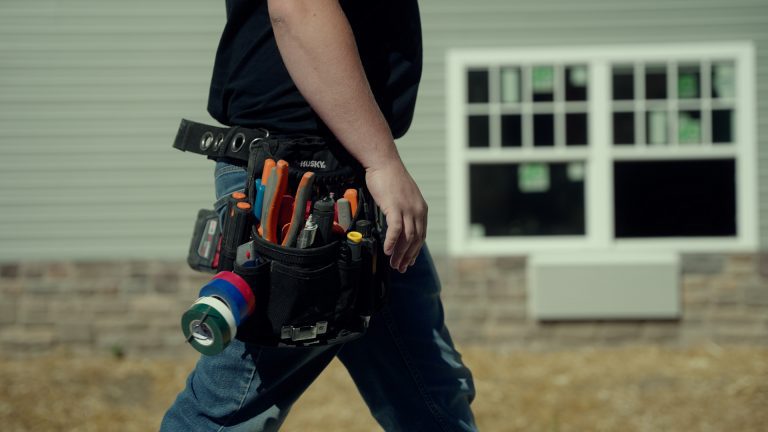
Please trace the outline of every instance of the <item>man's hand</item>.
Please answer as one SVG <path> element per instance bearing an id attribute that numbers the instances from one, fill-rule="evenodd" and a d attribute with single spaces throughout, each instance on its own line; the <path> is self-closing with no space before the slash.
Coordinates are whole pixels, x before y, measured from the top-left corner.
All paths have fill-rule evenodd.
<path id="1" fill-rule="evenodd" d="M 414 264 L 426 237 L 427 219 L 428 208 L 418 187 L 402 163 L 398 160 L 380 168 L 370 168 L 366 170 L 366 180 L 369 191 L 385 215 L 388 227 L 384 244 L 384 253 L 390 256 L 390 266 L 404 274 L 408 267 Z"/>

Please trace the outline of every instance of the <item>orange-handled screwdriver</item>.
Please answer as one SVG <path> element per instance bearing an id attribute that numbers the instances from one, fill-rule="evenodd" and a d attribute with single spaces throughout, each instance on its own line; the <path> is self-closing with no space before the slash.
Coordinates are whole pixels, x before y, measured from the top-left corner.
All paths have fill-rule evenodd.
<path id="1" fill-rule="evenodd" d="M 358 190 L 350 188 L 345 190 L 343 197 L 348 200 L 350 204 L 351 216 L 353 220 L 356 216 L 357 209 L 358 203 Z"/>

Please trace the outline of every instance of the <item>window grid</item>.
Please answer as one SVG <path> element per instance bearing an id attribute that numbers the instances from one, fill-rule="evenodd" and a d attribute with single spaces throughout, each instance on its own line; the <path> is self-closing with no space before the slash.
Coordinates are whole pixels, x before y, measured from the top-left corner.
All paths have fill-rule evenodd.
<path id="1" fill-rule="evenodd" d="M 639 148 L 657 146 L 679 147 L 684 146 L 710 147 L 714 144 L 731 146 L 739 139 L 735 134 L 735 120 L 738 116 L 736 100 L 732 97 L 713 98 L 712 66 L 713 60 L 704 58 L 679 61 L 671 60 L 664 61 L 652 60 L 636 62 L 632 65 L 633 75 L 633 100 L 616 99 L 612 94 L 611 104 L 613 113 L 619 115 L 632 112 L 634 125 L 634 143 L 615 142 L 615 145 Z M 649 72 L 663 63 L 666 76 L 666 99 L 648 99 L 646 82 Z M 714 123 L 713 111 L 730 112 L 729 125 L 731 129 L 730 139 L 725 142 L 715 142 L 713 135 Z M 680 83 L 681 69 L 691 68 L 698 70 L 697 93 L 696 97 L 680 97 Z M 688 114 L 698 115 L 698 138 L 691 142 L 681 140 L 681 120 Z M 648 132 L 653 124 L 649 119 L 658 119 L 662 112 L 664 116 L 664 139 L 660 140 Z M 613 81 L 627 65 L 621 62 L 615 62 L 610 64 L 612 69 L 611 78 Z M 722 59 L 716 61 L 723 64 L 733 63 L 733 59 Z M 623 127 L 612 122 L 612 128 Z"/>
<path id="2" fill-rule="evenodd" d="M 466 168 L 471 163 L 509 162 L 513 163 L 567 160 L 581 162 L 589 177 L 593 165 L 612 164 L 621 160 L 663 160 L 732 158 L 739 167 L 737 183 L 741 185 L 737 191 L 739 225 L 737 242 L 717 242 L 703 238 L 686 240 L 688 246 L 714 244 L 719 246 L 752 244 L 743 233 L 756 233 L 753 216 L 746 216 L 755 206 L 745 199 L 753 193 L 756 186 L 745 180 L 754 169 L 750 164 L 754 159 L 754 149 L 744 150 L 742 140 L 755 139 L 749 134 L 743 137 L 737 131 L 750 131 L 748 125 L 754 122 L 754 115 L 742 107 L 755 103 L 748 91 L 723 87 L 715 90 L 712 81 L 738 77 L 739 86 L 754 87 L 753 80 L 746 79 L 739 67 L 754 71 L 754 64 L 743 52 L 718 56 L 692 55 L 687 48 L 676 48 L 682 55 L 654 58 L 657 48 L 644 47 L 644 55 L 630 55 L 614 51 L 614 58 L 586 61 L 587 57 L 573 60 L 574 54 L 561 52 L 548 58 L 537 53 L 529 56 L 540 60 L 514 60 L 498 64 L 493 54 L 480 61 L 475 56 L 471 63 L 496 73 L 503 67 L 519 67 L 520 102 L 504 102 L 495 91 L 483 110 L 486 114 L 500 118 L 505 114 L 521 115 L 521 142 L 519 148 L 504 148 L 494 144 L 484 148 L 468 148 L 464 144 L 458 153 Z M 596 65 L 606 70 L 605 79 L 599 85 L 604 86 L 613 79 L 612 67 L 619 64 L 632 65 L 634 94 L 631 100 L 615 101 L 608 85 L 608 93 L 596 92 L 606 96 L 606 109 L 595 109 L 595 103 L 603 104 L 588 97 L 586 102 L 566 101 L 564 85 L 569 65 L 586 65 L 589 70 L 588 94 L 593 95 L 592 86 L 598 84 L 591 69 Z M 598 133 L 604 124 L 611 130 L 613 113 L 624 111 L 635 117 L 634 143 L 628 146 L 614 146 L 611 132 L 606 135 Z M 553 102 L 534 102 L 531 76 L 533 66 L 552 65 L 555 78 Z M 587 113 L 588 145 L 577 148 L 566 145 L 566 113 Z M 537 113 L 554 114 L 555 132 L 555 145 L 550 147 L 534 146 L 533 117 Z M 666 73 L 665 86 L 666 98 L 647 100 L 645 84 L 646 65 L 661 65 Z M 647 112 L 652 109 L 663 110 L 666 116 L 666 145 L 648 145 Z M 683 144 L 678 129 L 682 111 L 692 111 L 699 125 L 692 135 L 700 138 L 696 144 Z M 600 244 L 615 244 L 616 238 L 594 230 L 595 226 L 591 222 L 586 225 L 594 229 L 581 244 L 595 244 L 596 237 Z M 606 198 L 594 198 L 596 193 L 603 193 L 604 186 L 591 185 L 586 192 L 591 197 L 587 215 L 595 210 L 594 205 L 603 206 Z M 716 120 L 730 128 L 728 145 L 723 145 L 722 138 L 716 143 L 712 133 Z M 483 250 L 491 251 L 508 244 L 510 238 L 482 239 Z M 691 91 L 691 83 L 680 84 L 679 75 L 682 67 L 687 74 L 698 75 L 697 89 Z M 557 239 L 537 239 L 517 244 L 533 246 L 551 244 L 566 245 Z M 468 113 L 477 108 L 464 101 L 460 112 Z M 725 64 L 722 71 L 716 72 L 712 64 Z M 596 112 L 607 114 L 605 120 L 593 117 Z M 673 244 L 670 239 L 659 239 L 664 244 Z M 606 180 L 613 181 L 612 168 Z M 552 58 L 561 58 L 561 63 L 551 62 Z M 622 240 L 620 244 L 628 245 L 634 243 Z M 498 76 L 488 80 L 499 83 Z M 699 54 L 710 48 L 700 47 Z M 596 135 L 601 142 L 592 142 Z M 466 233 L 466 227 L 456 231 Z M 497 111 L 490 107 L 497 103 Z M 452 239 L 452 250 L 457 250 Z M 744 122 L 742 114 L 749 118 Z"/>
<path id="3" fill-rule="evenodd" d="M 489 135 L 488 148 L 503 148 L 502 125 L 502 116 L 520 116 L 520 147 L 542 151 L 554 148 L 571 148 L 567 141 L 569 126 L 567 120 L 568 114 L 584 114 L 589 116 L 589 101 L 566 100 L 565 80 L 567 67 L 587 67 L 583 65 L 546 64 L 502 65 L 491 65 L 482 69 L 475 67 L 467 69 L 468 74 L 486 70 L 488 78 L 488 100 L 484 102 L 468 101 L 465 107 L 467 114 L 473 116 L 484 116 L 488 117 Z M 553 101 L 534 101 L 533 70 L 540 67 L 553 68 Z M 542 119 L 542 115 L 550 115 L 554 125 L 554 144 L 550 146 L 536 145 L 537 139 L 534 126 L 537 116 Z M 503 101 L 502 72 L 504 68 L 517 70 L 518 101 Z M 573 146 L 588 145 L 589 137 L 587 133 L 587 142 L 573 144 Z M 586 122 L 583 127 L 587 127 Z"/>

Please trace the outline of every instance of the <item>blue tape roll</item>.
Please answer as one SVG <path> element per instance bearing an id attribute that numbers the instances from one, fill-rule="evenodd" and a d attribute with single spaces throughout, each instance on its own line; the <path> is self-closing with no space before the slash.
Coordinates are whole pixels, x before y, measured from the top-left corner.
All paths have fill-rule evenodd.
<path id="1" fill-rule="evenodd" d="M 249 308 L 248 307 L 247 301 L 237 287 L 228 281 L 221 279 L 213 279 L 200 289 L 199 297 L 218 297 L 225 301 L 231 310 L 235 318 L 237 327 L 247 317 Z"/>

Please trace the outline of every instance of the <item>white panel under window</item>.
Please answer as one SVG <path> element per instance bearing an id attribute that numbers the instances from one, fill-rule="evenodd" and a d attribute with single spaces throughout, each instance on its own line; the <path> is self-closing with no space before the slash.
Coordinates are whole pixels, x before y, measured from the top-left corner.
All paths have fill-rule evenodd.
<path id="1" fill-rule="evenodd" d="M 650 254 L 535 254 L 528 259 L 528 273 L 529 277 L 528 296 L 529 315 L 534 319 L 545 320 L 612 319 L 672 319 L 680 317 L 679 264 L 676 254 L 663 252 Z"/>

